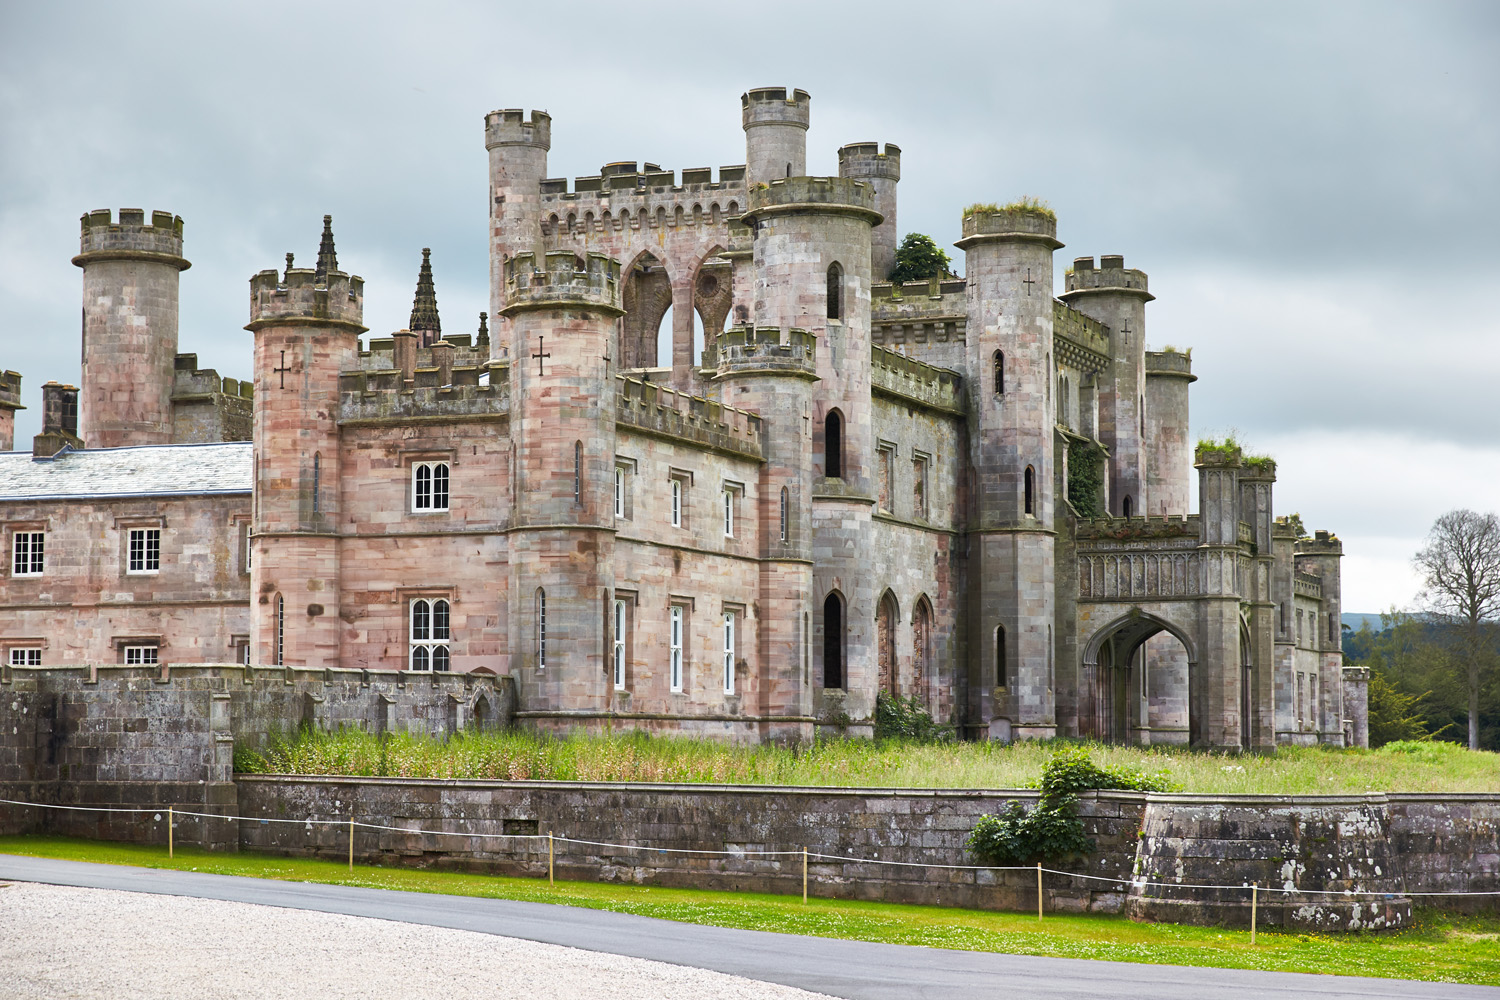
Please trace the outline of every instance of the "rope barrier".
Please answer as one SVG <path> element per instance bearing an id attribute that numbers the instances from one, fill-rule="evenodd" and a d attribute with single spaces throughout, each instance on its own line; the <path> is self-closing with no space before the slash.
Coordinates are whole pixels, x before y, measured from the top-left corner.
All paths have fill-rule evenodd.
<path id="1" fill-rule="evenodd" d="M 32 808 L 105 813 L 167 813 L 169 855 L 174 845 L 173 829 L 179 817 L 266 824 L 273 823 L 305 826 L 347 826 L 349 867 L 353 866 L 355 828 L 404 834 L 547 842 L 549 881 L 554 877 L 555 844 L 571 844 L 658 855 L 679 854 L 733 858 L 756 857 L 802 857 L 804 903 L 807 897 L 808 867 L 811 860 L 843 863 L 943 870 L 1002 872 L 1032 871 L 1034 866 L 957 865 L 915 861 L 896 861 L 817 852 L 805 849 L 783 850 L 717 850 L 643 846 L 570 838 L 552 834 L 522 834 L 473 832 L 403 827 L 358 821 L 351 817 L 323 819 L 307 818 L 250 817 L 189 811 L 170 806 L 159 808 L 82 806 L 32 802 L 0 798 L 0 804 Z M 1099 876 L 1047 868 L 1039 864 L 1035 866 L 1038 882 L 1038 915 L 1041 920 L 1041 890 L 1043 874 L 1112 884 L 1120 887 L 1244 891 L 1249 890 L 1253 905 L 1260 892 L 1351 897 L 1441 897 L 1500 896 L 1500 890 L 1462 891 L 1393 891 L 1286 888 L 1252 883 L 1234 885 L 1167 882 L 1146 879 Z"/>

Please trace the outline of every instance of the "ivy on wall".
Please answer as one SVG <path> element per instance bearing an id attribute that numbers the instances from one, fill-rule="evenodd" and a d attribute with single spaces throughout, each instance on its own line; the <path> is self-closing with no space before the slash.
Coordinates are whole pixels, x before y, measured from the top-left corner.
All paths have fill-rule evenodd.
<path id="1" fill-rule="evenodd" d="M 1068 470 L 1067 497 L 1079 517 L 1087 519 L 1103 516 L 1102 492 L 1104 469 L 1104 451 L 1092 442 L 1071 439 L 1068 448 Z"/>

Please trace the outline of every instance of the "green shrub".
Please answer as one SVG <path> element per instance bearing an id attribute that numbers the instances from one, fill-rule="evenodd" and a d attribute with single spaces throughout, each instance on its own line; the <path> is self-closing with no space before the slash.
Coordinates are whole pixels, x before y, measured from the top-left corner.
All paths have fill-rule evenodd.
<path id="1" fill-rule="evenodd" d="M 1074 440 L 1069 441 L 1067 457 L 1067 499 L 1080 518 L 1094 518 L 1102 516 L 1105 512 L 1102 501 L 1105 452 L 1091 441 Z"/>
<path id="2" fill-rule="evenodd" d="M 875 734 L 876 740 L 897 740 L 921 743 L 939 742 L 951 738 L 952 732 L 950 728 L 935 721 L 917 697 L 904 698 L 880 692 L 877 696 Z"/>
<path id="3" fill-rule="evenodd" d="M 1049 859 L 1064 859 L 1094 852 L 1096 844 L 1087 834 L 1077 811 L 1077 793 L 1084 790 L 1109 789 L 1168 791 L 1175 789 L 1163 771 L 1152 774 L 1128 767 L 1102 768 L 1094 764 L 1086 748 L 1075 747 L 1057 751 L 1044 767 L 1039 785 L 1041 793 L 1037 806 L 1029 812 L 1017 801 L 998 816 L 984 815 L 977 822 L 967 843 L 973 855 L 997 865 L 1026 864 Z"/>
<path id="4" fill-rule="evenodd" d="M 951 276 L 951 261 L 946 252 L 939 248 L 931 236 L 918 233 L 909 233 L 903 239 L 896 252 L 895 265 L 889 277 L 890 281 L 897 284 L 905 282 L 924 281 L 933 278 L 942 278 Z"/>

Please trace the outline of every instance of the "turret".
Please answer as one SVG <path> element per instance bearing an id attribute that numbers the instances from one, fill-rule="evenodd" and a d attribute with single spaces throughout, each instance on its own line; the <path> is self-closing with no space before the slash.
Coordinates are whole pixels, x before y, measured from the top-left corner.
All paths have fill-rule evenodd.
<path id="1" fill-rule="evenodd" d="M 1053 553 L 1054 477 L 1052 252 L 1059 248 L 1055 217 L 1049 209 L 1022 203 L 996 210 L 981 206 L 964 213 L 962 238 L 956 245 L 965 252 L 967 286 L 967 363 L 970 374 L 970 462 L 973 473 L 970 512 L 972 583 L 968 721 L 979 733 L 999 737 L 1047 737 L 1055 734 L 1053 622 L 1055 601 Z"/>
<path id="2" fill-rule="evenodd" d="M 1342 542 L 1327 530 L 1315 530 L 1313 537 L 1299 540 L 1294 549 L 1296 571 L 1319 578 L 1322 606 L 1313 627 L 1314 647 L 1317 651 L 1320 696 L 1315 715 L 1316 728 L 1319 742 L 1334 745 L 1344 745 L 1343 721 L 1346 715 L 1343 703 L 1343 664 L 1341 626 L 1341 576 Z"/>
<path id="3" fill-rule="evenodd" d="M 1059 297 L 1074 308 L 1110 327 L 1112 371 L 1103 378 L 1098 398 L 1100 439 L 1110 453 L 1109 503 L 1111 513 L 1118 515 L 1139 514 L 1149 509 L 1147 495 L 1147 459 L 1143 441 L 1146 432 L 1145 339 L 1145 304 L 1155 298 L 1147 289 L 1147 276 L 1143 271 L 1125 268 L 1123 255 L 1103 255 L 1097 268 L 1092 257 L 1077 258 L 1065 281 L 1066 291 Z"/>
<path id="4" fill-rule="evenodd" d="M 492 111 L 485 118 L 485 143 L 489 158 L 490 214 L 490 315 L 495 318 L 500 343 L 508 343 L 510 338 L 504 331 L 505 279 L 503 268 L 505 259 L 518 253 L 535 251 L 540 240 L 540 186 L 547 173 L 547 154 L 550 147 L 550 115 L 541 111 L 532 111 L 529 120 L 520 108 Z"/>
<path id="5" fill-rule="evenodd" d="M 609 359 L 615 356 L 620 305 L 620 266 L 614 259 L 596 254 L 584 258 L 568 251 L 547 253 L 541 262 L 531 252 L 511 256 L 504 264 L 505 321 L 511 340 L 511 438 L 515 449 L 512 517 L 509 537 L 510 665 L 523 703 L 539 710 L 606 709 L 613 692 L 605 666 L 604 609 L 613 598 L 614 511 L 612 500 L 615 463 L 616 379 Z"/>
<path id="6" fill-rule="evenodd" d="M 26 408 L 20 404 L 21 392 L 21 374 L 7 370 L 0 372 L 0 452 L 6 452 L 14 449 L 14 429 L 15 411 Z"/>
<path id="7" fill-rule="evenodd" d="M 746 182 L 749 187 L 779 179 L 806 175 L 806 136 L 810 118 L 810 96 L 802 90 L 794 90 L 789 98 L 785 88 L 756 88 L 742 94 L 742 122 L 746 137 Z"/>
<path id="8" fill-rule="evenodd" d="M 1189 385 L 1197 379 L 1191 372 L 1191 356 L 1187 353 L 1170 350 L 1161 352 L 1146 352 L 1145 359 L 1146 470 L 1147 476 L 1146 503 L 1140 512 L 1155 515 L 1185 516 L 1189 512 L 1192 454 L 1190 440 L 1189 407 Z"/>
<path id="9" fill-rule="evenodd" d="M 295 268 L 290 253 L 285 273 L 266 269 L 250 279 L 250 321 L 245 328 L 254 334 L 254 413 L 255 503 L 252 526 L 252 653 L 256 663 L 320 668 L 340 665 L 339 576 L 336 532 L 342 502 L 339 451 L 339 372 L 357 365 L 363 303 L 363 279 L 332 269 L 320 279 L 316 268 Z"/>
<path id="10" fill-rule="evenodd" d="M 839 150 L 840 177 L 864 180 L 870 184 L 875 194 L 874 209 L 884 218 L 872 231 L 872 281 L 881 282 L 888 280 L 894 268 L 899 235 L 897 228 L 897 185 L 900 179 L 901 149 L 887 142 L 882 153 L 879 143 L 847 144 Z"/>
<path id="11" fill-rule="evenodd" d="M 170 443 L 172 439 L 172 391 L 178 340 L 179 275 L 191 265 L 183 256 L 183 219 L 157 210 L 148 226 L 143 209 L 120 209 L 117 224 L 108 209 L 93 211 L 81 217 L 80 252 L 71 262 L 83 269 L 83 323 L 81 435 L 92 447 L 101 448 Z"/>

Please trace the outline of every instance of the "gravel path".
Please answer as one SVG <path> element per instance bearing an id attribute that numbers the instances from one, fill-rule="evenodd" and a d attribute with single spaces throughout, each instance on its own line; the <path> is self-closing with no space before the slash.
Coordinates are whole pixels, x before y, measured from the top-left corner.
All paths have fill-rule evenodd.
<path id="1" fill-rule="evenodd" d="M 382 998 L 453 1000 L 506 998 L 604 1000 L 740 1000 L 819 1000 L 823 995 L 703 970 L 474 932 L 251 904 L 108 890 L 15 883 L 0 886 L 0 994 L 15 1000 L 89 998 L 160 1000 L 166 997 L 219 998 Z"/>

